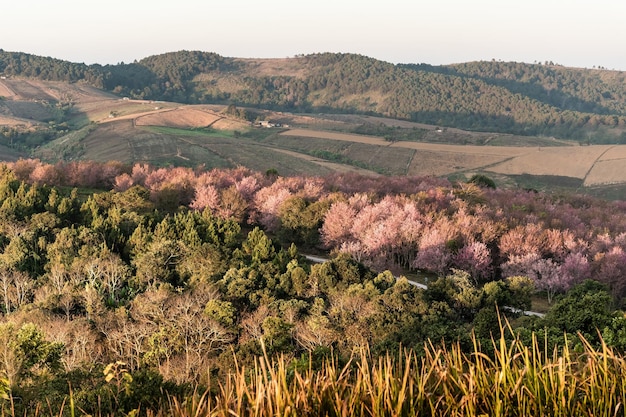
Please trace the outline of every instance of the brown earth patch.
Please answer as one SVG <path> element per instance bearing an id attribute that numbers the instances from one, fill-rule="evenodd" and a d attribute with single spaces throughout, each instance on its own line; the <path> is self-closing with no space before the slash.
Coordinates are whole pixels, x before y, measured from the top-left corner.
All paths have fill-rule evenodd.
<path id="1" fill-rule="evenodd" d="M 471 154 L 466 154 L 451 152 L 441 152 L 425 150 L 416 151 L 406 174 L 414 176 L 444 176 L 452 173 L 480 169 L 485 167 L 502 161 L 502 156 L 497 155 Z"/>
<path id="2" fill-rule="evenodd" d="M 626 178 L 626 159 L 611 159 L 613 160 L 597 161 L 594 165 L 585 179 L 583 186 L 589 186 L 602 185 L 624 183 Z"/>
<path id="3" fill-rule="evenodd" d="M 14 91 L 7 86 L 6 81 L 7 80 L 0 80 L 0 97 L 11 98 L 12 98 L 16 95 Z"/>
<path id="4" fill-rule="evenodd" d="M 127 120 L 98 126 L 96 130 L 86 137 L 81 143 L 84 150 L 82 158 L 90 160 L 100 161 L 104 162 L 109 161 L 118 161 L 126 163 L 130 163 L 137 160 L 130 142 L 130 138 L 135 136 L 136 130 L 133 126 L 131 120 Z"/>
<path id="5" fill-rule="evenodd" d="M 13 78 L 5 80 L 1 80 L 0 87 L 11 92 L 14 100 L 22 100 L 31 101 L 40 100 L 66 102 L 83 103 L 96 101 L 117 99 L 114 95 L 82 83 L 73 83 Z"/>
<path id="6" fill-rule="evenodd" d="M 599 145 L 594 146 L 565 147 L 559 148 L 536 148 L 531 152 L 506 161 L 490 168 L 489 171 L 510 175 L 532 174 L 533 175 L 551 175 L 584 179 L 591 170 L 595 163 L 611 146 Z M 626 181 L 626 177 L 622 180 Z"/>
<path id="7" fill-rule="evenodd" d="M 30 121 L 23 119 L 7 116 L 0 115 L 0 126 L 21 127 L 25 129 L 29 129 L 32 125 L 32 121 Z"/>
<path id="8" fill-rule="evenodd" d="M 606 151 L 598 160 L 601 161 L 605 161 L 618 159 L 621 160 L 626 159 L 626 145 L 615 145 Z"/>
<path id="9" fill-rule="evenodd" d="M 382 175 L 372 171 L 361 168 L 343 164 L 335 163 L 322 159 L 312 156 L 292 151 L 279 149 L 275 149 L 276 151 L 320 165 L 329 168 L 335 172 L 344 173 L 352 172 L 368 176 L 380 176 Z"/>
<path id="10" fill-rule="evenodd" d="M 41 102 L 31 101 L 25 101 L 9 100 L 3 103 L 8 109 L 10 114 L 15 117 L 15 118 L 39 122 L 51 120 L 54 116 L 53 108 Z"/>
<path id="11" fill-rule="evenodd" d="M 236 119 L 222 118 L 215 121 L 210 127 L 219 130 L 244 130 L 250 128 L 250 124 L 244 121 Z"/>
<path id="12" fill-rule="evenodd" d="M 291 129 L 282 133 L 280 135 L 302 137 L 309 137 L 342 141 L 354 142 L 382 146 L 389 146 L 390 143 L 378 137 L 372 136 L 350 134 L 334 132 L 303 129 Z"/>
<path id="13" fill-rule="evenodd" d="M 210 126 L 223 117 L 222 116 L 197 109 L 183 107 L 172 110 L 157 112 L 153 112 L 149 114 L 137 117 L 135 121 L 137 126 L 163 126 L 181 128 L 193 128 Z"/>

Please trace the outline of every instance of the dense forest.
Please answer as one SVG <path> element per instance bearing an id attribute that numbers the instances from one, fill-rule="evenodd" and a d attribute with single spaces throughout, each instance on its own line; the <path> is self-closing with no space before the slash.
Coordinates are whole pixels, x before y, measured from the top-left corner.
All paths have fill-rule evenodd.
<path id="1" fill-rule="evenodd" d="M 234 370 L 256 369 L 259 386 L 271 372 L 283 372 L 284 381 L 298 382 L 299 375 L 318 371 L 332 381 L 335 370 L 366 372 L 368 360 L 383 366 L 386 355 L 399 356 L 399 364 L 419 372 L 468 355 L 486 366 L 517 349 L 516 357 L 526 358 L 528 345 L 539 352 L 532 362 L 542 363 L 551 355 L 588 354 L 590 364 L 604 348 L 617 362 L 626 348 L 626 319 L 622 311 L 626 289 L 626 205 L 578 196 L 556 196 L 532 192 L 494 189 L 488 178 L 475 178 L 466 184 L 431 178 L 399 177 L 367 178 L 346 174 L 323 177 L 282 177 L 275 172 L 259 173 L 242 168 L 223 170 L 153 167 L 143 164 L 125 166 L 118 163 L 68 162 L 51 165 L 35 160 L 19 160 L 0 169 L 0 392 L 5 413 L 13 415 L 62 414 L 63 403 L 71 397 L 72 406 L 89 415 L 158 411 L 205 392 L 209 399 L 245 388 L 231 385 Z M 519 314 L 535 307 L 537 299 L 547 304 L 544 317 Z M 292 408 L 294 415 L 311 415 L 331 403 L 321 403 L 308 410 Z M 330 254 L 325 262 L 311 262 L 304 254 Z M 573 393 L 571 406 L 594 407 Z M 360 377 L 337 396 L 356 391 Z M 403 362 L 404 348 L 416 357 Z M 405 277 L 429 284 L 425 290 Z M 571 364 L 567 372 L 588 372 Z M 441 392 L 441 378 L 432 391 Z M 250 381 L 244 373 L 238 382 Z M 252 411 L 252 404 L 238 406 Z"/>
<path id="2" fill-rule="evenodd" d="M 493 62 L 478 62 L 446 66 L 419 64 L 395 65 L 355 54 L 314 54 L 275 61 L 271 70 L 260 69 L 264 61 L 222 57 L 213 53 L 190 51 L 173 52 L 149 57 L 132 63 L 112 65 L 85 65 L 21 53 L 0 51 L 0 72 L 6 76 L 19 76 L 71 82 L 86 82 L 96 87 L 129 97 L 190 103 L 208 103 L 231 104 L 297 112 L 343 112 L 369 114 L 466 129 L 532 135 L 544 135 L 597 143 L 620 143 L 625 141 L 626 93 L 625 73 L 600 69 L 579 69 L 562 67 L 551 63 L 535 64 Z"/>

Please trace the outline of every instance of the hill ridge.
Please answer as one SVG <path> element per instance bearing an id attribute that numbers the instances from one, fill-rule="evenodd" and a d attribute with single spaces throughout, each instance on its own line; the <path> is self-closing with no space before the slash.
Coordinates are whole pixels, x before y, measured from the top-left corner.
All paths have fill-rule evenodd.
<path id="1" fill-rule="evenodd" d="M 368 114 L 465 129 L 531 135 L 538 134 L 598 143 L 618 143 L 626 141 L 626 73 L 607 70 L 584 70 L 550 65 L 489 61 L 440 66 L 421 64 L 393 64 L 356 54 L 319 53 L 286 58 L 231 58 L 208 52 L 183 50 L 151 56 L 130 64 L 106 65 L 85 65 L 27 54 L 0 51 L 0 72 L 5 77 L 21 76 L 70 82 L 80 81 L 118 95 L 141 99 L 171 101 L 189 104 L 215 103 L 297 112 L 334 112 Z"/>

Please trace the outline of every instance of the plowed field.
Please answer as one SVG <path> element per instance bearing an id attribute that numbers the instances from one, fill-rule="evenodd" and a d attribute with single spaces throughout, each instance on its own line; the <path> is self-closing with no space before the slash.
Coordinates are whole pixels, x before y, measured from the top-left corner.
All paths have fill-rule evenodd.
<path id="1" fill-rule="evenodd" d="M 297 138 L 313 138 L 349 142 L 354 142 L 371 145 L 413 149 L 415 153 L 407 169 L 408 175 L 433 175 L 440 176 L 475 170 L 481 170 L 506 175 L 519 175 L 526 174 L 577 178 L 584 181 L 585 186 L 626 183 L 626 145 L 563 146 L 559 147 L 523 147 L 450 145 L 414 142 L 388 142 L 379 137 L 302 129 L 292 129 L 282 133 L 282 135 Z"/>

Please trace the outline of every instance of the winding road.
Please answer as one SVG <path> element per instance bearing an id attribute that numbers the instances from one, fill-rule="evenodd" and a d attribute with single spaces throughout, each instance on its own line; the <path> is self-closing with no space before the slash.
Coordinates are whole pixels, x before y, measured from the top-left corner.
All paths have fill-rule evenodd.
<path id="1" fill-rule="evenodd" d="M 524 311 L 513 307 L 507 306 L 503 306 L 503 308 L 514 313 L 522 313 L 523 315 L 540 317 L 541 318 L 546 315 L 543 313 L 531 311 Z M 323 257 L 312 255 L 302 254 L 306 259 L 314 263 L 323 263 L 330 260 L 330 259 Z M 427 285 L 410 280 L 406 279 L 410 284 L 421 289 L 427 290 L 428 286 Z M 397 280 L 400 277 L 396 277 Z"/>

